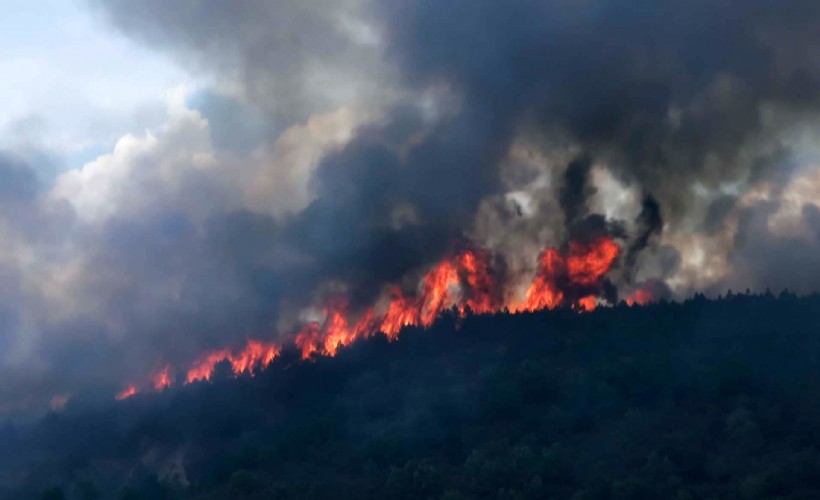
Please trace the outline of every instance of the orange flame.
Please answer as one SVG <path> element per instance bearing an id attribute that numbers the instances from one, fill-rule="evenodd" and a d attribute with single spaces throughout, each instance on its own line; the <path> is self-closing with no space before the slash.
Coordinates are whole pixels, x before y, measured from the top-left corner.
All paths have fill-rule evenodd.
<path id="1" fill-rule="evenodd" d="M 564 272 L 564 258 L 556 249 L 545 249 L 539 257 L 539 268 L 531 284 L 527 290 L 525 303 L 513 309 L 517 311 L 534 311 L 544 309 L 554 309 L 562 303 L 564 297 L 562 291 L 558 288 L 557 281 Z"/>
<path id="2" fill-rule="evenodd" d="M 347 345 L 360 338 L 368 337 L 377 331 L 385 333 L 390 339 L 394 339 L 403 327 L 413 325 L 430 326 L 445 309 L 456 306 L 461 314 L 465 314 L 467 308 L 478 313 L 490 312 L 499 308 L 499 304 L 493 299 L 496 288 L 489 269 L 489 251 L 477 249 L 465 249 L 454 256 L 443 260 L 422 277 L 417 297 L 409 297 L 397 286 L 389 287 L 387 293 L 390 299 L 383 315 L 377 318 L 373 308 L 367 309 L 355 325 L 349 325 L 346 302 L 335 297 L 324 310 L 325 318 L 322 322 L 309 322 L 296 336 L 295 342 L 301 351 L 304 359 L 315 352 L 334 356 L 338 347 Z"/>
<path id="3" fill-rule="evenodd" d="M 583 243 L 574 242 L 570 244 L 569 254 L 567 258 L 567 269 L 569 278 L 572 283 L 583 286 L 589 286 L 596 283 L 609 271 L 620 252 L 620 248 L 613 240 L 606 238 L 600 238 L 591 242 Z"/>
<path id="4" fill-rule="evenodd" d="M 581 312 L 594 310 L 597 305 L 597 291 L 603 278 L 613 266 L 620 253 L 620 247 L 611 239 L 602 237 L 588 242 L 571 242 L 566 254 L 554 248 L 544 249 L 539 256 L 536 274 L 526 291 L 524 300 L 510 304 L 503 301 L 503 289 L 496 281 L 490 265 L 491 257 L 489 250 L 473 247 L 465 248 L 435 265 L 422 277 L 416 294 L 407 294 L 394 284 L 386 289 L 388 301 L 382 312 L 377 314 L 377 307 L 366 308 L 356 321 L 352 323 L 346 298 L 340 295 L 332 296 L 323 309 L 323 320 L 306 323 L 293 339 L 305 360 L 314 353 L 335 356 L 339 348 L 381 331 L 391 340 L 395 339 L 403 327 L 412 325 L 429 327 L 444 310 L 454 308 L 462 317 L 470 310 L 476 313 L 489 313 L 506 308 L 515 312 L 534 311 L 568 305 Z M 195 360 L 186 373 L 185 384 L 210 379 L 217 364 L 227 360 L 234 375 L 246 373 L 251 375 L 270 364 L 280 352 L 280 345 L 257 340 L 249 340 L 243 349 L 237 352 L 224 348 L 205 353 Z M 170 364 L 152 376 L 153 389 L 159 391 L 172 385 Z M 652 299 L 647 291 L 639 290 L 626 302 L 641 303 Z M 116 396 L 118 400 L 129 397 L 137 392 L 135 385 L 131 384 Z"/>
<path id="5" fill-rule="evenodd" d="M 489 268 L 490 253 L 485 250 L 467 250 L 457 256 L 458 267 L 463 275 L 470 292 L 465 304 L 475 313 L 488 313 L 498 309 L 500 305 L 496 299 L 496 285 Z M 460 311 L 464 313 L 463 306 Z"/>
<path id="6" fill-rule="evenodd" d="M 307 323 L 303 329 L 296 336 L 295 343 L 300 350 L 304 359 L 309 358 L 312 353 L 316 352 L 331 355 L 335 355 L 339 347 L 347 345 L 359 338 L 367 337 L 375 332 L 374 323 L 374 314 L 372 309 L 368 309 L 353 326 L 349 326 L 346 299 L 336 297 L 328 308 L 324 308 L 325 318 L 323 325 L 316 321 Z"/>
<path id="7" fill-rule="evenodd" d="M 639 288 L 632 293 L 626 300 L 626 302 L 629 306 L 638 305 L 642 306 L 648 304 L 653 301 L 653 297 L 652 293 L 648 290 L 643 288 Z"/>
<path id="8" fill-rule="evenodd" d="M 380 330 L 386 334 L 388 338 L 395 339 L 401 329 L 405 326 L 415 325 L 419 323 L 419 315 L 416 306 L 411 299 L 407 298 L 399 288 L 395 286 L 391 286 L 388 292 L 392 299 L 381 323 Z"/>
<path id="9" fill-rule="evenodd" d="M 582 311 L 589 312 L 593 311 L 596 307 L 597 303 L 596 298 L 593 294 L 582 298 L 578 300 L 577 305 L 578 309 Z"/>
<path id="10" fill-rule="evenodd" d="M 209 380 L 216 365 L 224 360 L 228 360 L 234 374 L 249 373 L 266 366 L 278 355 L 280 349 L 276 344 L 255 340 L 249 340 L 244 349 L 235 354 L 228 349 L 220 349 L 205 354 L 198 359 L 187 373 L 185 381 L 189 383 L 199 380 Z"/>
<path id="11" fill-rule="evenodd" d="M 454 303 L 457 299 L 455 295 L 458 291 L 459 281 L 458 271 L 455 265 L 449 260 L 445 260 L 436 266 L 424 277 L 420 311 L 422 325 L 429 326 L 434 322 L 436 318 L 445 308 Z"/>

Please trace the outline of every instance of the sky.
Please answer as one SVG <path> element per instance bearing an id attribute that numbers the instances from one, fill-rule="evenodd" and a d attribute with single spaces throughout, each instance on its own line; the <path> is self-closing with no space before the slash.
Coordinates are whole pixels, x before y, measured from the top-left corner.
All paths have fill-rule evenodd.
<path id="1" fill-rule="evenodd" d="M 683 299 L 698 291 L 714 295 L 730 289 L 820 291 L 820 35 L 814 26 L 820 7 L 811 0 L 790 0 L 776 8 L 764 0 L 696 1 L 664 0 L 645 5 L 625 0 L 487 2 L 422 0 L 389 4 L 370 0 L 130 2 L 120 0 L 4 1 L 0 46 L 0 290 L 0 412 L 11 415 L 38 413 L 88 393 L 111 397 L 129 384 L 145 385 L 159 369 L 186 370 L 206 353 L 241 347 L 253 338 L 282 343 L 309 320 L 324 322 L 328 298 L 343 296 L 352 316 L 385 303 L 396 285 L 411 294 L 426 271 L 462 245 L 488 250 L 509 295 L 521 293 L 536 273 L 541 250 L 605 236 L 618 242 L 623 254 L 595 297 L 602 306 L 646 289 L 657 298 Z"/>
<path id="2" fill-rule="evenodd" d="M 192 85 L 195 79 L 167 57 L 133 42 L 103 23 L 80 2 L 35 0 L 31 1 L 4 0 L 4 28 L 0 34 L 0 70 L 4 76 L 0 85 L 0 98 L 5 103 L 0 114 L 0 128 L 6 148 L 38 148 L 48 151 L 56 164 L 42 174 L 48 177 L 63 169 L 76 168 L 111 148 L 118 138 L 130 131 L 139 131 L 157 125 L 163 115 L 165 95 L 178 85 Z"/>

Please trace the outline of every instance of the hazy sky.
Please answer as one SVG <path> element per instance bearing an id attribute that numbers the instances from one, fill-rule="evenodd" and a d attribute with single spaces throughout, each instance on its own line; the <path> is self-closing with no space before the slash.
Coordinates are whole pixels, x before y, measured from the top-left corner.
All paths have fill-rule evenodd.
<path id="1" fill-rule="evenodd" d="M 156 370 L 186 371 L 207 351 L 241 348 L 250 338 L 286 343 L 306 320 L 324 320 L 323 306 L 330 295 L 345 295 L 354 314 L 369 305 L 386 303 L 392 284 L 411 291 L 419 276 L 465 241 L 496 255 L 511 293 L 525 289 L 536 273 L 538 254 L 546 247 L 565 247 L 576 239 L 607 235 L 624 250 L 597 297 L 605 303 L 643 289 L 680 299 L 700 290 L 715 295 L 729 289 L 820 291 L 820 32 L 817 0 L 660 0 L 648 3 L 631 0 L 412 1 L 338 0 L 152 0 L 0 1 L 0 345 L 0 412 L 38 412 L 80 393 L 114 395 L 129 384 L 147 388 Z"/>
<path id="2" fill-rule="evenodd" d="M 100 19 L 85 3 L 68 0 L 2 0 L 3 19 L 0 31 L 0 80 L 0 126 L 4 146 L 14 148 L 32 146 L 43 148 L 57 156 L 65 168 L 75 168 L 112 148 L 117 139 L 126 133 L 157 126 L 164 112 L 166 95 L 175 86 L 192 84 L 193 78 L 182 71 L 167 56 L 132 42 Z"/>

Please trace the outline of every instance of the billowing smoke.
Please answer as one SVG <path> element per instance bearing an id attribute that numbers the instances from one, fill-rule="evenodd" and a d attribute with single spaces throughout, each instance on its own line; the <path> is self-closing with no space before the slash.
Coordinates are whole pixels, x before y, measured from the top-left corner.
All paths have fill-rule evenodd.
<path id="1" fill-rule="evenodd" d="M 431 312 L 514 310 L 561 306 L 585 310 L 623 300 L 633 303 L 734 289 L 790 288 L 803 293 L 820 290 L 820 177 L 817 170 L 820 97 L 820 32 L 816 28 L 820 4 L 809 0 L 658 1 L 648 4 L 622 0 L 493 2 L 457 0 L 372 1 L 186 2 L 94 0 L 89 3 L 100 21 L 169 56 L 209 83 L 206 88 L 178 92 L 169 98 L 166 125 L 147 134 L 124 136 L 110 153 L 45 183 L 13 152 L 0 156 L 0 409 L 31 411 L 80 393 L 107 393 L 202 378 L 223 358 L 238 372 L 266 362 L 290 341 L 304 353 L 329 352 L 354 337 L 427 322 Z"/>

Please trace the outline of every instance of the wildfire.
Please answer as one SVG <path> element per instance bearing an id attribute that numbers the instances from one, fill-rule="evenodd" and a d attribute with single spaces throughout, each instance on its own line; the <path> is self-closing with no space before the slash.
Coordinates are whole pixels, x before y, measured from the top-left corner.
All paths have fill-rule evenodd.
<path id="1" fill-rule="evenodd" d="M 594 241 L 586 243 L 571 242 L 567 263 L 567 269 L 570 281 L 575 284 L 582 286 L 588 286 L 596 284 L 609 271 L 620 252 L 620 248 L 613 240 L 606 238 L 600 238 Z"/>
<path id="2" fill-rule="evenodd" d="M 643 288 L 639 288 L 632 293 L 626 300 L 626 302 L 629 306 L 638 305 L 646 305 L 653 301 L 653 296 L 651 292 Z"/>
<path id="3" fill-rule="evenodd" d="M 531 284 L 527 290 L 525 303 L 513 309 L 517 312 L 524 311 L 534 311 L 544 309 L 554 309 L 562 303 L 564 296 L 557 283 L 558 279 L 564 272 L 564 258 L 556 249 L 544 249 L 539 258 L 539 268 Z"/>
<path id="4" fill-rule="evenodd" d="M 171 386 L 170 365 L 166 364 L 163 368 L 154 374 L 152 378 L 152 384 L 155 391 L 160 391 Z"/>
<path id="5" fill-rule="evenodd" d="M 374 315 L 372 309 L 368 309 L 352 327 L 348 322 L 347 305 L 344 299 L 337 298 L 332 305 L 324 310 L 326 319 L 323 325 L 318 322 L 309 322 L 296 336 L 295 343 L 300 350 L 304 359 L 309 358 L 312 353 L 317 352 L 335 355 L 339 346 L 347 345 L 356 339 L 366 337 L 373 333 Z"/>
<path id="6" fill-rule="evenodd" d="M 543 309 L 553 309 L 565 303 L 570 296 L 578 298 L 576 302 L 571 304 L 576 309 L 587 312 L 595 310 L 597 293 L 583 293 L 595 289 L 612 267 L 620 253 L 620 247 L 612 240 L 604 237 L 584 243 L 574 242 L 570 244 L 567 255 L 562 254 L 559 250 L 550 248 L 544 250 L 539 257 L 539 268 L 533 281 L 527 290 L 525 302 L 511 309 L 515 311 L 535 311 Z"/>
<path id="7" fill-rule="evenodd" d="M 591 295 L 582 298 L 578 300 L 577 305 L 578 309 L 587 312 L 593 311 L 595 308 L 597 303 L 595 295 Z"/>
<path id="8" fill-rule="evenodd" d="M 596 308 L 603 280 L 618 258 L 621 248 L 611 239 L 603 237 L 590 241 L 570 243 L 566 252 L 550 247 L 540 253 L 536 272 L 523 297 L 506 300 L 504 286 L 493 271 L 490 251 L 474 247 L 466 247 L 439 262 L 423 275 L 415 292 L 406 292 L 396 285 L 388 286 L 383 300 L 375 306 L 365 309 L 356 316 L 350 312 L 346 296 L 338 294 L 328 298 L 323 308 L 323 320 L 307 322 L 294 336 L 294 342 L 305 360 L 315 353 L 334 356 L 339 348 L 382 331 L 392 341 L 404 326 L 430 326 L 443 311 L 452 309 L 462 316 L 470 311 L 481 314 L 507 309 L 514 312 L 534 311 L 569 306 L 580 312 L 589 312 Z M 210 379 L 217 364 L 226 360 L 235 375 L 246 373 L 251 375 L 270 364 L 280 354 L 280 345 L 258 340 L 249 340 L 241 350 L 219 349 L 201 355 L 186 372 L 184 383 Z M 171 386 L 171 366 L 166 365 L 152 376 L 152 386 L 156 392 Z M 626 300 L 631 304 L 651 300 L 642 289 Z M 118 400 L 130 397 L 138 391 L 132 383 L 116 396 Z"/>
<path id="9" fill-rule="evenodd" d="M 380 329 L 391 339 L 395 339 L 402 327 L 411 325 L 415 325 L 419 323 L 419 314 L 413 301 L 404 295 L 400 289 L 395 286 L 391 286 L 389 292 L 391 300 L 381 324 Z"/>
<path id="10" fill-rule="evenodd" d="M 256 340 L 249 340 L 242 350 L 234 354 L 228 349 L 221 349 L 207 353 L 198 359 L 187 373 L 185 381 L 189 383 L 199 380 L 205 380 L 209 379 L 216 365 L 224 360 L 228 361 L 234 374 L 250 373 L 266 366 L 278 355 L 280 348 L 274 344 Z"/>
<path id="11" fill-rule="evenodd" d="M 490 255 L 488 251 L 481 249 L 461 252 L 457 258 L 458 267 L 470 293 L 466 300 L 466 304 L 474 313 L 488 313 L 498 309 L 500 305 L 497 299 L 497 286 L 490 271 Z M 461 312 L 464 313 L 464 308 L 460 307 Z"/>
<path id="12" fill-rule="evenodd" d="M 402 327 L 413 325 L 430 326 L 445 309 L 456 306 L 461 314 L 465 314 L 467 308 L 476 313 L 487 313 L 500 309 L 502 305 L 493 297 L 497 287 L 490 271 L 489 260 L 490 254 L 486 250 L 476 249 L 465 249 L 450 259 L 446 259 L 435 266 L 422 278 L 419 294 L 416 299 L 408 297 L 396 285 L 387 290 L 391 300 L 386 310 L 379 329 L 392 339 L 396 336 Z"/>
<path id="13" fill-rule="evenodd" d="M 116 400 L 123 400 L 133 396 L 138 392 L 134 384 L 129 384 L 126 388 L 119 392 L 115 397 Z"/>

